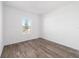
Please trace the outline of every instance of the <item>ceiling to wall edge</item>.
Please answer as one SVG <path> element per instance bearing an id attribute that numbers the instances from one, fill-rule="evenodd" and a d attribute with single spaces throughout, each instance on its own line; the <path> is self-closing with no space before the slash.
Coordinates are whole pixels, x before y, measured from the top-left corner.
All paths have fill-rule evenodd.
<path id="1" fill-rule="evenodd" d="M 53 11 L 51 8 L 51 10 L 44 13 L 36 13 L 28 10 L 24 10 L 15 6 L 9 5 L 5 2 L 3 2 L 3 6 L 6 6 L 17 9 L 20 11 L 26 12 L 38 15 L 44 15 L 49 13 Z M 57 9 L 59 9 L 58 7 Z M 39 6 L 38 5 L 38 7 L 39 7 Z"/>
<path id="2" fill-rule="evenodd" d="M 58 7 L 57 9 L 49 11 L 45 13 L 40 14 L 42 13 L 36 13 L 28 10 L 24 10 L 20 8 L 10 5 L 8 5 L 4 2 L 3 1 L 3 6 L 7 7 L 5 6 L 16 9 L 25 13 L 30 13 L 35 14 L 39 16 L 39 15 L 44 16 L 42 15 L 48 14 L 57 10 L 62 9 L 60 8 L 65 7 L 71 4 L 74 4 L 72 3 L 66 3 L 68 2 L 64 3 L 67 4 L 62 6 L 63 7 Z M 77 3 L 77 2 L 76 1 L 76 3 Z M 79 3 L 79 2 L 78 1 L 78 3 Z"/>
<path id="3" fill-rule="evenodd" d="M 43 15 L 51 13 L 53 11 L 50 11 L 46 13 L 41 14 L 32 12 L 30 11 L 26 11 L 22 9 L 12 6 L 3 4 L 3 7 L 9 7 L 17 10 L 25 13 L 29 13 L 34 14 L 39 16 L 43 16 Z M 59 10 L 61 8 L 60 6 Z M 53 13 L 55 11 L 54 9 Z"/>
<path id="4" fill-rule="evenodd" d="M 3 3 L 3 7 L 9 7 L 17 10 L 25 13 L 29 13 L 37 15 L 39 15 L 39 14 L 32 12 L 23 10 L 19 8 L 13 6 L 5 5 Z"/>

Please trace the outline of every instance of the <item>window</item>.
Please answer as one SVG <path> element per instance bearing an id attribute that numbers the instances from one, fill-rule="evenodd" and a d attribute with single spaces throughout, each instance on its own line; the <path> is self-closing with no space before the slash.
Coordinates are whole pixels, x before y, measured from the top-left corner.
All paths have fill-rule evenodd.
<path id="1" fill-rule="evenodd" d="M 23 32 L 30 32 L 31 30 L 31 24 L 30 19 L 29 19 L 25 17 L 24 18 L 23 16 L 22 21 Z"/>

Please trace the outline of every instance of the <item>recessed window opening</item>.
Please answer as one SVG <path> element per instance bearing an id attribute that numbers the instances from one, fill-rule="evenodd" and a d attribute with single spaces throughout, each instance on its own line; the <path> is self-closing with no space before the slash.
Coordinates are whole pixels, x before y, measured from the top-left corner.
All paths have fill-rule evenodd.
<path id="1" fill-rule="evenodd" d="M 26 32 L 24 33 L 29 32 L 31 31 L 31 24 L 30 19 L 29 19 L 25 17 L 23 17 L 22 20 L 22 24 L 23 32 Z"/>

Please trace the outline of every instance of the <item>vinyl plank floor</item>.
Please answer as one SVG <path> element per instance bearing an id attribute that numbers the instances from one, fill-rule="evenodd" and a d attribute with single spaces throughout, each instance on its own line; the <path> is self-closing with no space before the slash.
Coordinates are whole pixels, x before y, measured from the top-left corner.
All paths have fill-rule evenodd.
<path id="1" fill-rule="evenodd" d="M 62 45 L 58 44 L 54 42 L 52 42 L 42 38 L 37 38 L 39 39 L 35 39 L 27 41 L 14 44 L 9 45 L 4 47 L 1 57 L 2 58 L 79 58 L 79 51 L 76 50 Z"/>

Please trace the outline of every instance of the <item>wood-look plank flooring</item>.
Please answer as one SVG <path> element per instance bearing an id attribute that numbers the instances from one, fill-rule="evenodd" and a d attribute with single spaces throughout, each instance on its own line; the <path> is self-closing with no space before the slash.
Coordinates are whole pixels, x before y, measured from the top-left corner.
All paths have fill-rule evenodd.
<path id="1" fill-rule="evenodd" d="M 53 42 L 40 38 L 36 39 L 35 39 L 24 42 L 14 44 L 10 45 L 4 47 L 2 54 L 2 56 L 0 57 L 5 58 L 79 58 L 79 51 L 73 49 L 68 47 L 66 47 L 62 45 L 58 44 L 54 42 Z"/>

